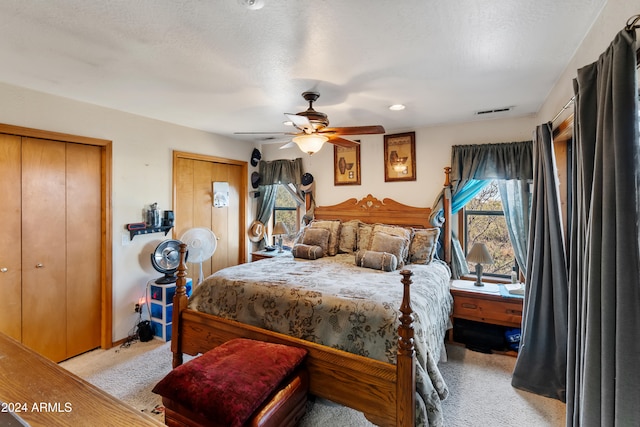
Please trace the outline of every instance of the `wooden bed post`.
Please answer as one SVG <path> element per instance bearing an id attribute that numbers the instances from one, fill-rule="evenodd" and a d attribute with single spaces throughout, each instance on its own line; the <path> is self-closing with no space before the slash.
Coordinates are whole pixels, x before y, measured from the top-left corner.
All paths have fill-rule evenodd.
<path id="1" fill-rule="evenodd" d="M 400 323 L 398 330 L 398 337 L 397 376 L 396 388 L 397 392 L 396 401 L 396 427 L 408 427 L 414 425 L 416 412 L 415 404 L 416 386 L 415 384 L 416 378 L 414 332 L 413 324 L 414 318 L 410 302 L 410 286 L 412 283 L 411 277 L 414 273 L 409 270 L 403 270 L 399 273 L 403 276 L 402 281 L 404 288 L 402 303 L 400 309 L 402 313 L 399 319 Z"/>
<path id="2" fill-rule="evenodd" d="M 186 282 L 187 270 L 186 261 L 187 245 L 182 242 L 179 246 L 180 260 L 177 271 L 176 291 L 173 298 L 172 331 L 171 349 L 173 353 L 173 368 L 175 368 L 183 363 L 183 355 L 181 345 L 182 338 L 180 334 L 180 330 L 181 312 L 188 307 L 188 298 L 186 294 Z"/>
<path id="3" fill-rule="evenodd" d="M 451 253 L 452 249 L 452 229 L 451 218 L 452 214 L 451 209 L 451 185 L 450 176 L 452 168 L 450 167 L 444 167 L 445 175 L 445 179 L 443 195 L 443 212 L 445 220 L 443 229 L 444 261 L 449 265 L 451 265 L 452 257 Z"/>

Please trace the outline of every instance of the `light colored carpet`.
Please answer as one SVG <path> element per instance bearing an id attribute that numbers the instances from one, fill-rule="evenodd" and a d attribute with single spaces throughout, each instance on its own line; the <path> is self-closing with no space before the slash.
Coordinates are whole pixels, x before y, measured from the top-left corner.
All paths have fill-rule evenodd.
<path id="1" fill-rule="evenodd" d="M 538 427 L 556 427 L 565 426 L 566 405 L 559 401 L 519 390 L 511 386 L 511 377 L 517 358 L 503 355 L 478 353 L 455 345 L 447 345 L 448 361 L 438 365 L 449 388 L 450 396 L 442 402 L 446 425 L 453 427 L 471 426 Z"/>
<path id="2" fill-rule="evenodd" d="M 564 426 L 565 405 L 557 401 L 514 389 L 510 384 L 515 358 L 499 355 L 489 355 L 475 352 L 456 346 L 448 346 L 449 360 L 438 364 L 450 389 L 450 397 L 443 402 L 446 425 L 450 427 L 497 426 Z M 163 422 L 163 416 L 160 396 L 150 392 L 154 385 L 170 371 L 172 359 L 169 344 L 156 340 L 144 343 L 137 342 L 126 348 L 115 347 L 109 350 L 96 350 L 61 363 L 60 365 L 134 407 Z M 309 402 L 307 414 L 301 423 L 301 427 L 366 427 L 373 426 L 361 413 L 321 399 Z"/>

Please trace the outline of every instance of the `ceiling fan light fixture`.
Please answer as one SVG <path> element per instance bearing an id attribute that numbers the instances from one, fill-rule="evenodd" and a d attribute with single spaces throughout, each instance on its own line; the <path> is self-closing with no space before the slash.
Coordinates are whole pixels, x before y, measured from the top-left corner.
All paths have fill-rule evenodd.
<path id="1" fill-rule="evenodd" d="M 312 155 L 320 150 L 325 142 L 328 141 L 328 137 L 323 135 L 313 134 L 303 134 L 305 135 L 300 135 L 293 138 L 292 141 L 295 142 L 302 151 Z"/>

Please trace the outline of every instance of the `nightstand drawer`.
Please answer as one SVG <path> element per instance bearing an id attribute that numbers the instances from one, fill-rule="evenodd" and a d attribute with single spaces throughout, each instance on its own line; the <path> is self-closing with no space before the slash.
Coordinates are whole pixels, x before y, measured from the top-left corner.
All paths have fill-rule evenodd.
<path id="1" fill-rule="evenodd" d="M 258 261 L 260 260 L 267 259 L 273 257 L 270 255 L 263 254 L 256 252 L 255 252 L 251 254 L 251 258 L 252 262 Z"/>
<path id="2" fill-rule="evenodd" d="M 507 326 L 520 327 L 522 319 L 522 302 L 517 300 L 510 301 L 506 299 L 499 301 L 470 297 L 456 295 L 454 298 L 454 307 L 453 316 L 470 320 Z"/>

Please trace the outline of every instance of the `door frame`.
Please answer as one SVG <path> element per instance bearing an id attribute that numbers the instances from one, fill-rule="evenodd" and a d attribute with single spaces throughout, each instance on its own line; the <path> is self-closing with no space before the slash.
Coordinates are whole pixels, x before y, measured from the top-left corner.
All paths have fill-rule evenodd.
<path id="1" fill-rule="evenodd" d="M 101 202 L 102 206 L 101 213 L 101 270 L 100 274 L 101 298 L 101 348 L 106 349 L 113 347 L 112 336 L 113 325 L 112 300 L 112 271 L 113 267 L 112 254 L 112 172 L 112 141 L 108 140 L 49 131 L 4 124 L 0 124 L 0 133 L 26 137 L 96 146 L 100 147 L 101 159 Z"/>
<path id="2" fill-rule="evenodd" d="M 246 262 L 247 251 L 245 234 L 244 233 L 247 225 L 246 221 L 248 174 L 248 162 L 200 154 L 173 150 L 173 161 L 172 165 L 173 207 L 175 210 L 177 202 L 177 179 L 175 166 L 177 159 L 195 160 L 242 167 L 242 173 L 241 184 L 239 195 L 239 209 L 240 215 L 239 220 L 239 233 L 238 238 L 240 255 L 239 260 L 240 264 Z M 175 228 L 173 231 L 174 238 L 178 238 L 175 234 Z"/>

